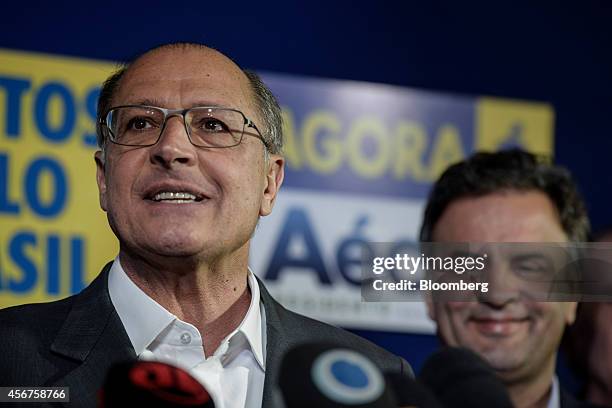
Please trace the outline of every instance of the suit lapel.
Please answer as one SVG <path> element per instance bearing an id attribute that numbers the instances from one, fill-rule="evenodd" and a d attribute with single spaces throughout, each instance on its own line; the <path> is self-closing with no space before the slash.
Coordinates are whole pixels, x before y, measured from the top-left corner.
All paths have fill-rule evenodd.
<path id="1" fill-rule="evenodd" d="M 110 300 L 107 283 L 111 263 L 108 263 L 97 278 L 82 292 L 76 296 L 74 304 L 69 314 L 51 346 L 51 351 L 73 361 L 76 367 L 62 373 L 51 380 L 49 386 L 69 386 L 71 391 L 70 402 L 76 406 L 95 406 L 94 396 L 98 393 L 108 369 L 116 362 L 125 361 L 136 358 L 134 350 L 122 324 Z"/>
<path id="2" fill-rule="evenodd" d="M 284 309 L 279 303 L 275 301 L 269 293 L 260 279 L 258 277 L 261 298 L 264 304 L 264 308 L 266 316 L 266 371 L 264 385 L 262 407 L 271 408 L 277 408 L 282 406 L 277 388 L 277 382 L 281 360 L 285 353 L 292 346 L 288 340 L 290 337 L 286 335 L 283 321 Z"/>

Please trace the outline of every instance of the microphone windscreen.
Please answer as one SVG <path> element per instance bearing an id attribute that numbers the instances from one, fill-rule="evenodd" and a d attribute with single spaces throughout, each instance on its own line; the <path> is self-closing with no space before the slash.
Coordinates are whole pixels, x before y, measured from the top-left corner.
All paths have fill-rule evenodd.
<path id="1" fill-rule="evenodd" d="M 340 407 L 363 408 L 381 408 L 396 407 L 395 399 L 378 367 L 369 359 L 356 350 L 341 346 L 328 343 L 311 343 L 298 346 L 288 351 L 282 359 L 279 377 L 279 385 L 286 408 L 336 408 Z"/>
<path id="2" fill-rule="evenodd" d="M 411 380 L 398 373 L 386 373 L 385 377 L 389 386 L 393 391 L 399 407 L 437 408 L 444 408 L 441 403 L 426 386 L 415 380 Z"/>
<path id="3" fill-rule="evenodd" d="M 200 383 L 184 370 L 162 362 L 146 361 L 134 361 L 122 363 L 112 366 L 107 374 L 103 387 L 100 393 L 100 408 L 136 405 L 137 406 L 167 408 L 172 407 L 185 407 L 214 408 L 214 402 L 202 384 Z"/>
<path id="4" fill-rule="evenodd" d="M 512 403 L 506 388 L 489 364 L 475 353 L 466 349 L 449 347 L 436 352 L 429 357 L 424 364 L 420 373 L 419 378 L 445 406 L 451 406 L 459 408 L 483 408 L 487 407 L 512 408 Z"/>

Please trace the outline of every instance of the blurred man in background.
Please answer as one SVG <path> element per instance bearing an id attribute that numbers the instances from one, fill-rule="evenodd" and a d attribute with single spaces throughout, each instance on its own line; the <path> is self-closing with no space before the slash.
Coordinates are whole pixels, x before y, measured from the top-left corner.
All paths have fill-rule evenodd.
<path id="1" fill-rule="evenodd" d="M 541 162 L 534 155 L 517 150 L 495 153 L 479 153 L 447 169 L 434 186 L 427 204 L 420 236 L 422 242 L 518 243 L 575 242 L 585 241 L 589 231 L 589 223 L 585 207 L 568 172 L 564 169 Z M 439 337 L 447 345 L 469 348 L 481 355 L 495 370 L 507 387 L 514 404 L 518 407 L 533 407 L 562 408 L 583 406 L 560 388 L 555 372 L 557 350 L 566 326 L 574 322 L 576 302 L 537 302 L 529 294 L 529 283 L 520 279 L 516 270 L 530 265 L 509 265 L 500 253 L 490 253 L 487 263 L 489 291 L 476 293 L 471 301 L 436 301 L 431 297 L 427 298 L 429 315 L 436 323 Z"/>
<path id="2" fill-rule="evenodd" d="M 579 304 L 576 321 L 564 340 L 566 350 L 568 351 L 570 363 L 572 367 L 583 381 L 581 393 L 587 401 L 607 406 L 612 406 L 612 355 L 610 351 L 612 347 L 612 303 L 606 302 L 587 302 Z M 607 248 L 612 248 L 612 229 L 606 229 L 594 235 L 594 241 L 600 243 L 607 243 L 605 251 L 611 251 Z M 612 274 L 609 263 L 603 273 Z"/>

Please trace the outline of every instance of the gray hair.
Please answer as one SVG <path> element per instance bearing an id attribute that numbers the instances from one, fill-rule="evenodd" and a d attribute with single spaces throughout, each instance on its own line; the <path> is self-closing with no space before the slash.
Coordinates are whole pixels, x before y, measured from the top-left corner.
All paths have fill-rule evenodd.
<path id="1" fill-rule="evenodd" d="M 281 109 L 276 98 L 267 86 L 255 72 L 248 70 L 242 70 L 249 80 L 260 115 L 264 123 L 263 136 L 268 143 L 270 149 L 270 153 L 275 154 L 282 154 L 283 141 L 282 128 L 282 114 Z"/>

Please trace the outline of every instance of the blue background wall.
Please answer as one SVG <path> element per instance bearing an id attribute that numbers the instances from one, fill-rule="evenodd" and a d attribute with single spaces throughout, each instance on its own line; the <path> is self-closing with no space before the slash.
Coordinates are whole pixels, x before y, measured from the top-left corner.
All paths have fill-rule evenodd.
<path id="1" fill-rule="evenodd" d="M 477 3 L 425 1 L 379 2 L 344 1 L 272 2 L 206 1 L 175 3 L 151 0 L 145 3 L 119 2 L 6 2 L 0 6 L 0 47 L 111 60 L 126 60 L 141 51 L 161 43 L 180 40 L 204 42 L 233 57 L 240 65 L 257 70 L 313 76 L 367 81 L 473 95 L 490 95 L 552 102 L 556 113 L 556 160 L 573 171 L 585 196 L 595 229 L 612 224 L 612 212 L 607 210 L 611 201 L 612 179 L 609 175 L 609 153 L 612 148 L 612 23 L 612 4 L 606 1 L 577 1 L 570 4 L 518 1 Z M 417 367 L 437 343 L 432 336 L 359 332 L 393 351 L 403 355 Z"/>

